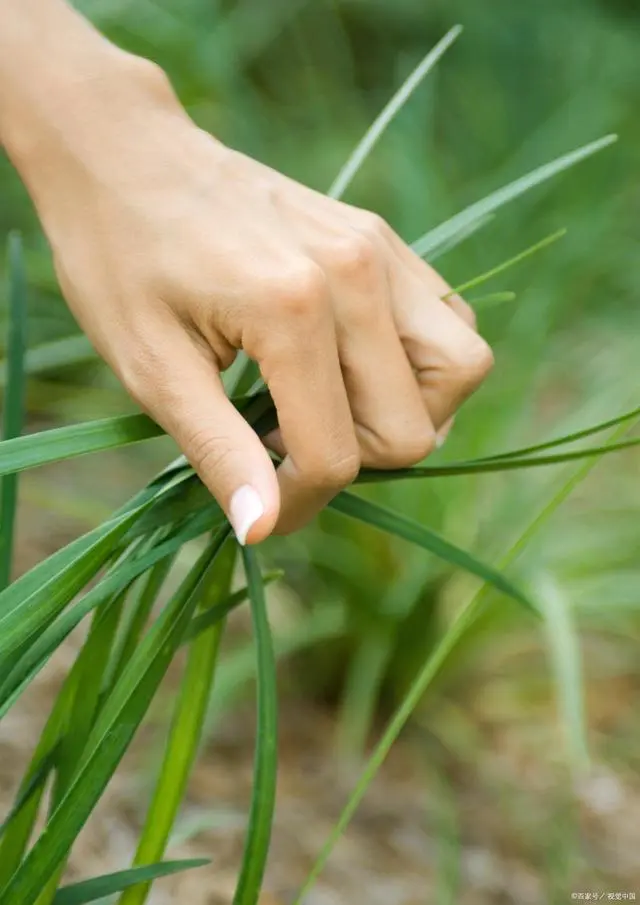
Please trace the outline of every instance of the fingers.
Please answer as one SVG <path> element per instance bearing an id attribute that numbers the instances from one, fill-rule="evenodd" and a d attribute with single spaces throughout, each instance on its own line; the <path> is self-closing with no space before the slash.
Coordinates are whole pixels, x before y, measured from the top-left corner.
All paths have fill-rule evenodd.
<path id="1" fill-rule="evenodd" d="M 339 357 L 364 466 L 382 468 L 400 468 L 415 464 L 431 452 L 435 443 L 435 431 L 393 321 L 384 256 L 379 254 L 375 244 L 355 231 L 340 244 L 335 246 L 329 269 Z"/>
<path id="2" fill-rule="evenodd" d="M 426 290 L 424 282 L 405 270 L 396 270 L 394 277 L 394 312 L 398 330 L 422 391 L 423 398 L 437 431 L 441 430 L 463 402 L 475 391 L 490 371 L 493 364 L 493 356 L 487 343 L 447 305 Z"/>
<path id="3" fill-rule="evenodd" d="M 282 510 L 276 526 L 276 533 L 287 533 L 302 526 L 357 476 L 360 464 L 360 454 L 337 352 L 335 327 L 330 307 L 326 282 L 322 270 L 310 261 L 303 272 L 280 278 L 279 284 L 269 287 L 265 318 L 256 318 L 244 332 L 243 347 L 250 357 L 257 360 L 277 408 L 281 440 L 287 454 L 278 470 Z"/>
<path id="4" fill-rule="evenodd" d="M 177 322 L 156 331 L 149 329 L 144 351 L 137 347 L 134 353 L 134 363 L 122 373 L 123 382 L 142 407 L 174 438 L 228 517 L 240 542 L 256 543 L 268 536 L 276 523 L 280 506 L 278 483 L 273 465 L 259 438 L 227 399 L 215 363 Z"/>

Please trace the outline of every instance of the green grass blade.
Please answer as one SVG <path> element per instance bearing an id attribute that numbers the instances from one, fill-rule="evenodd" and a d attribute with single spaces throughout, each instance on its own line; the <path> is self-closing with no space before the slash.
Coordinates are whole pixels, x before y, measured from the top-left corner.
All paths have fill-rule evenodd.
<path id="1" fill-rule="evenodd" d="M 631 449 L 640 445 L 640 437 L 598 446 L 546 456 L 511 458 L 504 457 L 493 459 L 479 460 L 440 466 L 425 466 L 391 471 L 377 470 L 363 470 L 357 478 L 357 483 L 364 484 L 408 479 L 446 477 L 475 474 L 499 472 L 562 464 L 573 461 L 595 458 L 617 452 Z"/>
<path id="2" fill-rule="evenodd" d="M 78 675 L 78 668 L 74 665 L 65 679 L 42 732 L 18 792 L 18 798 L 30 784 L 33 778 L 41 770 L 41 765 L 51 758 L 64 732 L 73 703 Z M 28 802 L 11 821 L 0 844 L 0 890 L 6 884 L 17 868 L 26 850 L 38 813 L 43 789 L 39 789 L 39 794 L 32 795 Z"/>
<path id="3" fill-rule="evenodd" d="M 33 901 L 52 875 L 64 861 L 75 838 L 81 830 L 125 752 L 153 697 L 179 645 L 197 604 L 201 587 L 229 530 L 224 530 L 203 553 L 170 602 L 164 609 L 137 649 L 121 678 L 105 701 L 94 726 L 76 775 L 64 798 L 51 816 L 44 831 L 0 894 L 0 905 Z"/>
<path id="4" fill-rule="evenodd" d="M 185 543 L 211 529 L 211 522 L 196 515 L 184 528 L 162 543 L 134 559 L 126 557 L 107 574 L 99 584 L 86 593 L 80 601 L 62 614 L 47 628 L 39 634 L 17 662 L 0 671 L 2 682 L 0 689 L 0 717 L 8 708 L 6 702 L 9 697 L 12 706 L 16 699 L 14 695 L 19 686 L 20 694 L 46 662 L 51 654 L 88 613 L 108 600 L 110 596 L 123 590 L 134 580 L 167 556 L 171 556 Z"/>
<path id="5" fill-rule="evenodd" d="M 429 253 L 429 259 L 432 263 L 445 254 L 454 249 L 483 228 L 495 219 L 495 214 L 488 214 L 466 225 L 441 243 L 434 246 Z"/>
<path id="6" fill-rule="evenodd" d="M 24 786 L 19 791 L 16 802 L 5 819 L 0 825 L 0 837 L 11 824 L 29 804 L 33 804 L 35 797 L 39 801 L 44 790 L 45 785 L 53 767 L 56 749 L 54 748 L 46 757 L 39 761 L 34 771 L 30 773 Z"/>
<path id="7" fill-rule="evenodd" d="M 516 293 L 512 291 L 503 291 L 488 294 L 483 296 L 467 299 L 467 301 L 475 310 L 484 310 L 502 304 L 515 301 L 517 297 Z"/>
<path id="8" fill-rule="evenodd" d="M 163 435 L 164 431 L 144 414 L 114 417 L 72 426 L 53 429 L 34 434 L 0 442 L 0 475 L 12 474 L 55 462 L 139 442 Z"/>
<path id="9" fill-rule="evenodd" d="M 206 859 L 191 859 L 179 861 L 169 861 L 123 871 L 91 879 L 61 888 L 56 894 L 53 900 L 53 905 L 85 905 L 105 899 L 141 882 L 147 883 L 173 874 L 208 865 L 210 862 Z"/>
<path id="10" fill-rule="evenodd" d="M 27 375 L 36 376 L 68 366 L 81 364 L 96 360 L 97 356 L 90 342 L 84 335 L 79 334 L 47 342 L 25 350 L 24 361 L 24 369 Z M 9 372 L 8 362 L 0 361 L 0 388 L 6 386 Z"/>
<path id="11" fill-rule="evenodd" d="M 412 245 L 414 252 L 421 256 L 429 256 L 432 250 L 442 246 L 446 242 L 487 215 L 492 213 L 536 186 L 614 143 L 617 139 L 617 135 L 609 135 L 581 147 L 550 162 L 492 193 L 425 234 Z"/>
<path id="12" fill-rule="evenodd" d="M 548 574 L 536 581 L 536 594 L 546 625 L 547 645 L 557 691 L 559 714 L 568 750 L 568 759 L 578 779 L 588 769 L 590 760 L 588 751 L 586 710 L 580 642 L 569 604 L 558 585 Z"/>
<path id="13" fill-rule="evenodd" d="M 135 512 L 107 523 L 81 540 L 91 539 L 92 543 L 80 545 L 80 554 L 68 560 L 61 571 L 56 572 L 51 563 L 53 557 L 41 564 L 44 568 L 32 570 L 42 575 L 42 582 L 37 589 L 21 598 L 8 594 L 19 585 L 17 581 L 0 596 L 0 675 L 4 674 L 13 657 L 30 639 L 38 636 L 113 555 L 115 545 L 124 535 L 137 516 Z"/>
<path id="14" fill-rule="evenodd" d="M 9 324 L 7 342 L 7 379 L 3 402 L 2 425 L 2 441 L 18 437 L 23 430 L 25 390 L 24 353 L 26 342 L 27 301 L 26 296 L 26 278 L 23 259 L 21 235 L 14 233 L 9 236 L 8 249 L 9 296 Z M 0 483 L 0 591 L 10 583 L 13 552 L 13 545 L 18 486 L 17 475 L 5 475 Z"/>
<path id="15" fill-rule="evenodd" d="M 135 867 L 155 862 L 164 855 L 174 823 L 183 799 L 193 764 L 199 747 L 210 690 L 213 682 L 224 622 L 218 621 L 195 638 L 192 642 L 160 773 L 139 841 L 134 863 Z M 221 551 L 202 588 L 198 607 L 200 614 L 205 615 L 228 596 L 236 557 L 236 543 L 231 539 Z M 150 891 L 150 880 L 131 887 L 120 897 L 120 905 L 143 905 Z"/>
<path id="16" fill-rule="evenodd" d="M 397 114 L 406 103 L 425 77 L 433 68 L 462 31 L 462 27 L 458 25 L 452 28 L 424 58 L 409 76 L 380 113 L 354 150 L 329 189 L 328 196 L 337 199 L 341 198 L 382 135 Z"/>
<path id="17" fill-rule="evenodd" d="M 588 427 L 554 439 L 537 444 L 498 454 L 482 457 L 481 462 L 494 461 L 513 458 L 518 458 L 557 447 L 571 444 L 579 440 L 587 438 L 604 431 L 635 420 L 640 416 L 640 406 L 615 417 Z M 608 444 L 606 448 L 616 448 L 615 444 Z"/>
<path id="18" fill-rule="evenodd" d="M 276 663 L 261 574 L 255 551 L 249 547 L 243 547 L 242 552 L 249 591 L 257 654 L 257 677 L 258 713 L 252 801 L 241 869 L 232 905 L 256 905 L 259 898 L 269 849 L 275 805 L 277 773 L 277 690 Z"/>
<path id="19" fill-rule="evenodd" d="M 493 278 L 499 275 L 554 243 L 566 235 L 567 230 L 563 228 L 547 236 L 539 241 L 480 275 L 461 284 L 451 290 L 451 292 L 444 296 L 444 301 L 454 294 L 462 294 L 483 284 Z"/>
<path id="20" fill-rule="evenodd" d="M 537 611 L 529 599 L 500 572 L 485 564 L 466 551 L 447 541 L 439 535 L 417 522 L 362 498 L 343 491 L 329 504 L 334 510 L 415 544 L 454 566 L 475 575 L 523 605 L 538 616 Z"/>
<path id="21" fill-rule="evenodd" d="M 111 688 L 120 677 L 139 642 L 152 610 L 175 560 L 176 551 L 162 557 L 150 567 L 135 599 L 132 603 L 130 611 L 125 615 L 122 633 L 117 642 L 107 683 L 107 687 Z M 152 555 L 159 555 L 157 546 Z"/>

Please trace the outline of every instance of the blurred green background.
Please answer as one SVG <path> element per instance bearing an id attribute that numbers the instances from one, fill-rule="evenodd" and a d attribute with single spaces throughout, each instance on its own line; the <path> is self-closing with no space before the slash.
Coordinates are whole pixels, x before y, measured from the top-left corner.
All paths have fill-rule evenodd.
<path id="1" fill-rule="evenodd" d="M 162 64 L 194 119 L 222 140 L 323 191 L 394 89 L 452 25 L 462 22 L 465 32 L 397 118 L 349 189 L 346 200 L 379 211 L 408 242 L 484 194 L 552 158 L 611 131 L 620 133 L 619 143 L 500 211 L 495 221 L 435 264 L 453 285 L 474 276 L 563 226 L 568 236 L 487 287 L 516 291 L 517 301 L 480 312 L 480 329 L 495 348 L 497 367 L 480 394 L 465 407 L 446 447 L 433 462 L 490 454 L 578 429 L 637 405 L 640 268 L 640 10 L 635 0 L 430 0 L 87 0 L 76 5 L 117 42 Z M 426 785 L 458 814 L 435 836 L 444 838 L 438 901 L 453 901 L 465 882 L 464 853 L 478 833 L 487 851 L 528 864 L 543 898 L 530 899 L 507 886 L 487 902 L 564 901 L 582 882 L 619 890 L 640 877 L 638 830 L 630 823 L 613 848 L 597 841 L 612 828 L 594 823 L 618 795 L 636 795 L 640 745 L 638 712 L 640 613 L 640 485 L 634 452 L 602 462 L 514 561 L 510 573 L 532 590 L 549 616 L 547 633 L 499 598 L 451 656 L 415 719 L 408 740 L 425 753 Z M 283 661 L 283 692 L 301 708 L 328 711 L 337 749 L 347 761 L 357 761 L 455 611 L 475 592 L 474 581 L 398 542 L 328 514 L 294 538 L 266 544 L 266 555 L 287 573 L 274 609 Z M 131 405 L 108 372 L 92 357 L 59 296 L 44 239 L 18 178 L 5 160 L 0 160 L 0 232 L 23 229 L 29 251 L 31 379 L 28 402 L 33 423 L 78 420 L 126 411 Z M 491 476 L 449 478 L 376 490 L 374 495 L 497 564 L 577 468 L 565 466 Z M 23 482 L 23 544 L 32 536 L 27 521 L 52 513 L 68 531 L 98 519 L 171 454 L 168 440 L 109 459 L 108 473 L 96 483 L 91 470 L 30 476 Z M 225 663 L 226 681 L 211 713 L 211 725 L 248 684 L 246 643 L 241 632 Z M 467 814 L 471 786 L 482 800 L 478 813 Z M 586 743 L 592 766 L 584 770 Z"/>

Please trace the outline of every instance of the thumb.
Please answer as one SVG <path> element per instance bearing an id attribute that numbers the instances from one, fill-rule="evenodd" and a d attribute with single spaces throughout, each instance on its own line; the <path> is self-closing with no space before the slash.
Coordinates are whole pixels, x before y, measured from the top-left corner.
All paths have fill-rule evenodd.
<path id="1" fill-rule="evenodd" d="M 273 464 L 262 442 L 227 398 L 218 369 L 197 344 L 181 332 L 172 336 L 168 356 L 153 355 L 162 363 L 153 375 L 152 386 L 147 386 L 135 394 L 155 420 L 173 437 L 226 514 L 240 543 L 256 543 L 268 537 L 276 523 L 280 507 L 279 487 Z"/>

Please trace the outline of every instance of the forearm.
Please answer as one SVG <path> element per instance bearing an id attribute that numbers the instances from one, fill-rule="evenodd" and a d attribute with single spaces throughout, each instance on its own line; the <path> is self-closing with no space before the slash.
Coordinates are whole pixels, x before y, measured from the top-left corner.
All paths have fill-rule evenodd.
<path id="1" fill-rule="evenodd" d="M 46 207 L 47 195 L 64 191 L 64 181 L 70 162 L 90 161 L 121 121 L 131 116 L 137 102 L 136 95 L 153 91 L 165 91 L 156 68 L 150 63 L 131 56 L 110 43 L 64 0 L 0 0 L 0 143 L 16 167 L 38 207 Z"/>

